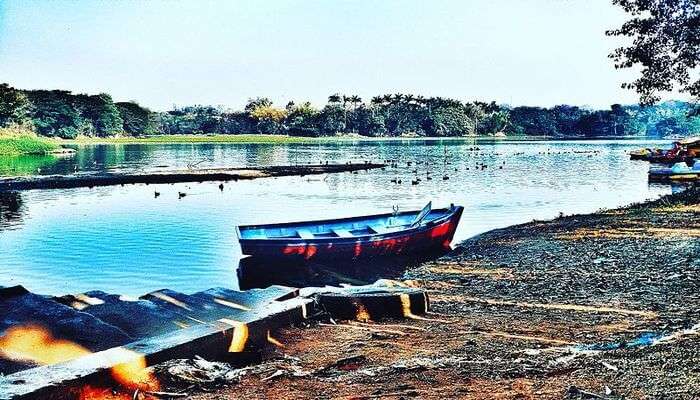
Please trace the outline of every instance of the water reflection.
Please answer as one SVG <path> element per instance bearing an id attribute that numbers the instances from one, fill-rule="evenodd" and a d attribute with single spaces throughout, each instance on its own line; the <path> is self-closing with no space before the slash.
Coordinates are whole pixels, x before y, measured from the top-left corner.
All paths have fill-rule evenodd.
<path id="1" fill-rule="evenodd" d="M 648 187 L 653 190 L 668 190 L 670 187 L 671 193 L 675 194 L 681 192 L 694 185 L 694 183 L 681 181 L 676 182 L 672 181 L 667 182 L 649 182 Z"/>
<path id="2" fill-rule="evenodd" d="M 21 196 L 19 192 L 4 192 L 0 191 L 0 230 L 15 228 L 21 225 L 24 209 Z"/>
<path id="3" fill-rule="evenodd" d="M 237 272 L 239 288 L 245 290 L 256 288 L 263 288 L 273 285 L 279 285 L 295 287 L 320 286 L 337 286 L 342 284 L 361 285 L 370 284 L 381 278 L 392 279 L 400 278 L 406 270 L 423 262 L 435 259 L 445 254 L 445 251 L 425 253 L 419 256 L 405 257 L 400 256 L 392 257 L 375 258 L 350 262 L 318 263 L 306 263 L 298 261 L 277 261 L 261 260 L 254 257 L 245 257 L 240 259 Z"/>
<path id="4" fill-rule="evenodd" d="M 97 289 L 131 295 L 166 288 L 190 293 L 218 285 L 233 286 L 237 280 L 236 267 L 241 254 L 235 232 L 235 225 L 325 219 L 390 212 L 394 204 L 402 210 L 419 209 L 429 200 L 442 207 L 452 203 L 466 206 L 454 243 L 487 230 L 564 214 L 591 212 L 655 198 L 672 190 L 667 186 L 648 186 L 648 163 L 629 161 L 628 150 L 656 145 L 646 141 L 526 142 L 480 143 L 476 146 L 467 142 L 392 141 L 388 142 L 329 143 L 282 145 L 207 144 L 82 146 L 73 157 L 46 159 L 41 174 L 84 172 L 88 170 L 186 168 L 187 164 L 205 160 L 199 167 L 278 165 L 301 163 L 395 160 L 396 167 L 356 173 L 331 174 L 324 178 L 288 177 L 227 183 L 222 191 L 215 182 L 162 185 L 136 185 L 58 190 L 34 190 L 22 192 L 21 205 L 4 220 L 5 229 L 0 232 L 0 285 L 22 284 L 36 292 L 51 294 L 75 293 Z M 380 275 L 360 264 L 337 270 L 305 265 L 301 281 L 329 282 L 332 274 L 368 282 Z M 287 265 L 276 265 L 266 272 L 281 284 L 301 278 L 278 276 Z M 244 265 L 242 286 L 252 286 L 255 282 Z M 383 268 L 381 276 L 387 277 L 392 268 Z M 418 177 L 422 180 L 415 186 L 410 182 Z M 37 169 L 31 163 L 27 171 Z M 188 193 L 179 199 L 178 192 Z"/>
<path id="5" fill-rule="evenodd" d="M 56 165 L 54 172 L 62 174 L 85 171 L 102 171 L 134 165 L 141 165 L 147 161 L 152 153 L 152 147 L 139 145 L 96 145 L 92 146 L 79 146 L 74 158 L 66 159 Z"/>

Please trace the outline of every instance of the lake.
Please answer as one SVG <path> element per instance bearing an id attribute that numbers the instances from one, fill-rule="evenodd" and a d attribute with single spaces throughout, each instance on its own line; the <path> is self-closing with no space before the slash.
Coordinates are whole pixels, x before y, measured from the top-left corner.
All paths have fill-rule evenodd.
<path id="1" fill-rule="evenodd" d="M 41 157 L 0 160 L 0 175 L 70 173 L 93 170 L 149 170 L 188 167 L 215 167 L 397 160 L 398 167 L 320 177 L 284 177 L 226 183 L 222 191 L 218 182 L 166 185 L 140 185 L 60 190 L 33 190 L 4 196 L 5 210 L 0 219 L 0 285 L 21 284 L 35 292 L 49 294 L 75 293 L 96 289 L 135 296 L 163 288 L 191 292 L 215 286 L 237 287 L 236 269 L 241 255 L 234 229 L 236 225 L 340 217 L 391 211 L 394 204 L 402 210 L 417 209 L 432 199 L 435 208 L 455 203 L 466 207 L 455 239 L 455 243 L 487 230 L 563 214 L 586 213 L 658 197 L 671 191 L 671 187 L 648 185 L 646 162 L 630 161 L 626 153 L 638 147 L 657 146 L 664 142 L 636 140 L 602 141 L 513 141 L 491 142 L 420 140 L 392 140 L 301 144 L 208 144 L 80 146 L 75 156 L 64 158 Z M 422 182 L 412 184 L 417 175 Z M 179 200 L 178 192 L 188 193 Z"/>

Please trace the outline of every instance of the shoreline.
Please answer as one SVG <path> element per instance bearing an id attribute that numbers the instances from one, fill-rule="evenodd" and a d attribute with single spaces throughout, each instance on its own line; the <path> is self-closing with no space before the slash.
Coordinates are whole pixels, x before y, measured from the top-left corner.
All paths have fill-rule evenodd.
<path id="1" fill-rule="evenodd" d="M 432 312 L 411 321 L 346 322 L 336 321 L 336 325 L 314 324 L 284 329 L 275 336 L 284 347 L 268 349 L 256 371 L 229 387 L 191 393 L 190 399 L 214 400 L 235 394 L 241 398 L 399 398 L 404 397 L 488 399 L 513 397 L 556 399 L 654 397 L 695 398 L 700 392 L 700 373 L 695 366 L 700 357 L 700 339 L 697 334 L 700 276 L 700 188 L 696 187 L 660 199 L 611 210 L 527 223 L 482 233 L 459 244 L 451 254 L 407 270 L 403 278 L 429 292 Z M 328 370 L 338 360 L 351 358 L 358 361 L 350 368 Z M 297 372 L 269 378 L 277 370 L 293 370 Z"/>
<path id="2" fill-rule="evenodd" d="M 360 142 L 403 141 L 414 141 L 418 140 L 433 141 L 533 141 L 552 139 L 538 136 L 519 136 L 505 137 L 475 136 L 445 137 L 374 137 L 355 135 L 349 135 L 306 137 L 298 136 L 259 134 L 225 135 L 158 135 L 146 137 L 109 137 L 105 138 L 89 137 L 74 139 L 57 139 L 58 143 L 66 145 L 93 145 L 116 144 L 215 144 L 219 143 L 246 144 L 286 144 L 307 143 Z"/>
<path id="3" fill-rule="evenodd" d="M 637 136 L 617 137 L 569 137 L 529 136 L 525 135 L 500 137 L 490 136 L 456 136 L 434 137 L 407 136 L 391 137 L 375 137 L 355 135 L 347 135 L 308 137 L 283 135 L 256 134 L 216 135 L 196 135 L 160 135 L 141 137 L 84 137 L 73 139 L 55 139 L 56 143 L 69 146 L 92 145 L 125 144 L 229 144 L 295 144 L 300 143 L 304 144 L 315 143 L 379 142 L 406 141 L 433 141 L 502 142 L 576 141 L 615 140 L 625 141 L 630 140 L 654 140 L 665 141 L 670 139 Z"/>
<path id="4" fill-rule="evenodd" d="M 426 314 L 403 309 L 404 319 L 382 319 L 383 309 L 366 309 L 350 322 L 327 314 L 273 330 L 262 330 L 260 353 L 246 355 L 254 363 L 212 364 L 207 361 L 175 360 L 149 368 L 162 385 L 159 390 L 197 400 L 229 398 L 379 398 L 534 398 L 555 399 L 660 397 L 672 393 L 674 398 L 696 398 L 700 391 L 700 373 L 696 366 L 700 356 L 699 316 L 700 297 L 700 186 L 657 199 L 620 208 L 515 225 L 482 233 L 460 243 L 447 255 L 412 266 L 403 273 L 404 287 L 417 288 L 430 296 L 418 303 L 431 306 Z M 175 371 L 193 367 L 185 376 L 212 373 L 212 366 L 225 369 L 232 378 L 183 384 Z M 60 297 L 68 304 L 77 304 L 78 309 L 99 303 L 81 295 Z M 127 391 L 122 395 L 145 400 L 159 397 Z M 60 365 L 35 370 L 52 371 L 59 377 L 66 375 Z M 385 281 L 389 288 L 401 284 Z M 34 370 L 20 376 L 34 377 Z M 11 297 L 23 293 L 5 293 Z"/>

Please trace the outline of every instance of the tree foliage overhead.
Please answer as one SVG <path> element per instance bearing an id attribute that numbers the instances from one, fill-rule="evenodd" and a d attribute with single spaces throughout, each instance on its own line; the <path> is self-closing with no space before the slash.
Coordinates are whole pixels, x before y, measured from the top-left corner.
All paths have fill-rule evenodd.
<path id="1" fill-rule="evenodd" d="M 134 102 L 114 102 L 108 94 L 89 95 L 60 90 L 20 90 L 1 83 L 0 88 L 0 127 L 15 124 L 26 124 L 34 128 L 40 135 L 68 138 L 84 135 L 89 136 L 175 134 L 286 134 L 298 136 L 313 136 L 351 134 L 376 137 L 415 136 L 467 136 L 504 134 L 561 137 L 614 137 L 642 135 L 655 137 L 700 134 L 700 116 L 693 117 L 688 115 L 693 106 L 688 103 L 671 101 L 648 107 L 615 104 L 605 110 L 594 110 L 568 105 L 560 105 L 550 108 L 524 106 L 512 107 L 491 102 L 463 102 L 459 100 L 439 97 L 425 97 L 399 93 L 376 96 L 365 102 L 357 95 L 332 94 L 321 110 L 306 102 L 289 102 L 284 109 L 276 107 L 270 99 L 262 97 L 250 99 L 242 111 L 204 105 L 176 107 L 168 111 L 154 112 Z"/>
<path id="2" fill-rule="evenodd" d="M 700 4 L 700 0 L 613 0 L 613 4 L 620 6 L 633 17 L 619 28 L 606 32 L 611 36 L 627 37 L 632 40 L 631 45 L 616 49 L 610 56 L 616 63 L 616 68 L 629 68 L 635 66 L 642 66 L 641 76 L 633 82 L 623 84 L 623 88 L 635 89 L 640 95 L 640 102 L 644 105 L 653 104 L 660 100 L 659 93 L 678 89 L 696 98 L 700 97 Z"/>

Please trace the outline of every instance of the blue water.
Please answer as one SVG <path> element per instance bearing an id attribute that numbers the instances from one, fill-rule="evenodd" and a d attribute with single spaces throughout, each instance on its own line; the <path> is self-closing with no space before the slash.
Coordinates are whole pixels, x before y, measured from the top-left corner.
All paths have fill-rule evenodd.
<path id="1" fill-rule="evenodd" d="M 604 351 L 613 350 L 624 348 L 644 346 L 652 345 L 655 341 L 664 336 L 664 333 L 658 333 L 646 332 L 633 339 L 626 341 L 610 342 L 600 343 L 581 345 L 577 346 L 578 350 Z"/>
<path id="2" fill-rule="evenodd" d="M 35 172 L 30 159 L 19 163 L 25 171 L 43 173 L 70 173 L 76 170 L 155 169 L 181 168 L 200 161 L 199 167 L 287 164 L 329 162 L 398 160 L 398 167 L 365 172 L 327 175 L 324 180 L 313 177 L 290 177 L 228 183 L 221 192 L 217 182 L 167 185 L 139 185 L 83 189 L 26 191 L 19 194 L 19 209 L 0 218 L 0 285 L 22 284 L 33 291 L 50 294 L 73 293 L 96 289 L 136 296 L 163 287 L 190 292 L 218 285 L 235 286 L 239 252 L 234 227 L 238 224 L 264 223 L 350 216 L 391 211 L 393 204 L 403 210 L 418 209 L 431 199 L 436 208 L 454 203 L 466 206 L 455 241 L 495 228 L 566 214 L 590 212 L 603 208 L 610 208 L 657 197 L 672 190 L 665 186 L 650 186 L 647 182 L 648 164 L 627 159 L 628 150 L 653 145 L 648 141 L 569 141 L 477 143 L 461 141 L 386 141 L 335 144 L 253 145 L 217 144 L 84 146 L 72 157 L 48 161 L 42 159 Z M 416 167 L 422 182 L 411 185 Z M 391 183 L 392 177 L 402 179 L 401 185 Z M 432 181 L 426 179 L 425 170 L 431 170 Z M 177 192 L 187 192 L 187 196 L 179 200 Z"/>

